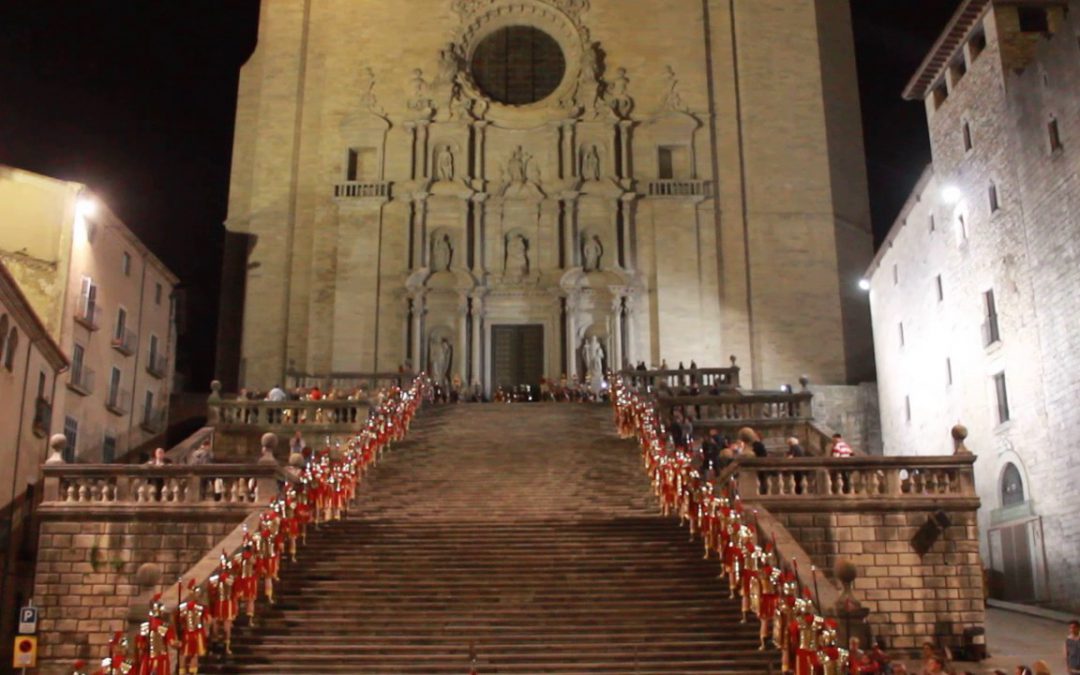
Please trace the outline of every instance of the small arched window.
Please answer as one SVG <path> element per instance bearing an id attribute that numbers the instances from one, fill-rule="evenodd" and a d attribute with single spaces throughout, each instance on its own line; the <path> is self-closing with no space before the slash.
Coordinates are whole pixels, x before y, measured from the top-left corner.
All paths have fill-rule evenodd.
<path id="1" fill-rule="evenodd" d="M 1025 500 L 1023 481 L 1019 469 L 1013 464 L 1009 462 L 1004 469 L 1001 480 L 1001 500 L 1003 508 L 1022 504 Z"/>
<path id="2" fill-rule="evenodd" d="M 4 355 L 4 367 L 9 371 L 13 370 L 14 361 L 18 343 L 18 335 L 16 327 L 12 327 L 7 337 Z"/>

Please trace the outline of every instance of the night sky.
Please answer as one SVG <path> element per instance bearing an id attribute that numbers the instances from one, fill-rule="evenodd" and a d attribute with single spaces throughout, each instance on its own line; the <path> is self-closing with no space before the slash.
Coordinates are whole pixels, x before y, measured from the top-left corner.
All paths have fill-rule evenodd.
<path id="1" fill-rule="evenodd" d="M 238 72 L 255 44 L 259 0 L 0 0 L 0 163 L 89 184 L 127 224 L 183 281 L 187 305 L 177 367 L 191 373 L 189 388 L 201 391 L 212 377 L 218 293 Z M 960 0 L 852 0 L 874 228 L 879 242 L 929 160 L 923 105 L 903 101 L 899 94 L 954 11 Z"/>

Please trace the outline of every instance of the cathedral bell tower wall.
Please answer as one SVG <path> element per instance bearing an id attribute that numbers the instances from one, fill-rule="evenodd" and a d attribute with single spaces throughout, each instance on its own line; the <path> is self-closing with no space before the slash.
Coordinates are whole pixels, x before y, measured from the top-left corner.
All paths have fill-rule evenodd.
<path id="1" fill-rule="evenodd" d="M 242 71 L 228 228 L 255 236 L 248 265 L 243 347 L 245 385 L 271 386 L 289 371 L 313 373 L 391 371 L 404 364 L 484 387 L 588 376 L 590 364 L 611 368 L 638 361 L 723 363 L 731 353 L 747 364 L 755 386 L 775 386 L 804 373 L 821 383 L 848 381 L 847 345 L 855 339 L 843 290 L 848 270 L 869 256 L 861 161 L 846 157 L 862 147 L 852 98 L 823 104 L 825 93 L 854 87 L 853 75 L 821 55 L 850 66 L 850 34 L 843 1 L 786 1 L 440 0 L 382 3 L 349 0 L 274 0 L 263 5 L 258 49 Z M 822 15 L 841 24 L 835 37 L 819 29 Z"/>

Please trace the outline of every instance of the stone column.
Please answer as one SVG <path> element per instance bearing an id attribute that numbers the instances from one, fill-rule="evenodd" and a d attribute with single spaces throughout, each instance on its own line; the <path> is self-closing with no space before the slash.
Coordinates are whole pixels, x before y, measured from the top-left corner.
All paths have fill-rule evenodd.
<path id="1" fill-rule="evenodd" d="M 429 176 L 428 157 L 428 121 L 425 120 L 416 122 L 415 132 L 414 153 L 414 161 L 413 180 L 420 180 Z"/>
<path id="2" fill-rule="evenodd" d="M 566 298 L 565 306 L 566 322 L 566 342 L 565 346 L 567 358 L 567 379 L 571 378 L 577 374 L 577 365 L 578 345 L 576 339 L 576 322 L 575 317 L 578 304 L 578 300 L 576 296 L 576 292 L 571 292 Z"/>
<path id="3" fill-rule="evenodd" d="M 574 177 L 576 173 L 576 166 L 577 162 L 574 139 L 574 122 L 566 122 L 561 125 L 561 150 L 562 160 L 560 168 L 561 174 L 560 178 L 564 180 L 568 180 Z"/>
<path id="4" fill-rule="evenodd" d="M 582 265 L 579 259 L 580 241 L 578 227 L 577 199 L 573 198 L 564 201 L 565 207 L 565 219 L 564 220 L 566 237 L 565 242 L 566 249 L 564 253 L 565 265 L 567 268 L 571 268 Z"/>
<path id="5" fill-rule="evenodd" d="M 621 295 L 616 295 L 612 301 L 612 310 L 611 323 L 612 329 L 611 352 L 611 357 L 609 361 L 609 369 L 615 373 L 622 369 L 623 364 L 622 351 L 622 303 L 623 299 Z"/>
<path id="6" fill-rule="evenodd" d="M 471 371 L 469 375 L 469 386 L 478 381 L 483 385 L 482 339 L 483 335 L 484 302 L 482 297 L 474 294 L 472 298 L 472 354 Z"/>
<path id="7" fill-rule="evenodd" d="M 624 307 L 625 315 L 623 319 L 626 325 L 626 348 L 625 359 L 633 368 L 637 360 L 635 344 L 635 338 L 636 298 L 632 295 L 626 295 L 624 302 Z"/>
<path id="8" fill-rule="evenodd" d="M 473 123 L 474 135 L 474 150 L 472 160 L 473 164 L 472 169 L 472 176 L 486 181 L 484 160 L 485 156 L 486 132 L 486 127 L 489 123 L 484 120 L 480 120 Z"/>
<path id="9" fill-rule="evenodd" d="M 468 297 L 465 293 L 461 293 L 459 297 L 458 310 L 458 346 L 454 352 L 454 358 L 455 362 L 453 372 L 457 373 L 462 379 L 466 387 L 469 383 L 466 357 L 468 346 L 468 319 L 469 301 Z"/>
<path id="10" fill-rule="evenodd" d="M 419 372 L 426 369 L 426 364 L 422 347 L 424 342 L 423 337 L 423 324 L 422 317 L 425 312 L 424 303 L 424 298 L 422 293 L 418 293 L 413 296 L 412 329 L 413 347 L 412 351 L 414 360 L 413 367 L 415 372 Z"/>
<path id="11" fill-rule="evenodd" d="M 628 120 L 621 120 L 619 123 L 619 135 L 621 160 L 618 177 L 621 178 L 626 178 L 631 175 L 630 170 L 631 163 L 629 154 L 630 152 L 630 131 L 633 126 L 633 122 Z"/>

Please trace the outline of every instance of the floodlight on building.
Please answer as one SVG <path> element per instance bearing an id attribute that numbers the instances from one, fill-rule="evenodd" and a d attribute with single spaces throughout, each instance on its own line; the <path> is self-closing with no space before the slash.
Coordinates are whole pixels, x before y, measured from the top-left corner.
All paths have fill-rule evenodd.
<path id="1" fill-rule="evenodd" d="M 93 198 L 86 196 L 80 196 L 77 201 L 76 206 L 76 212 L 79 217 L 84 219 L 93 217 L 97 212 L 97 203 Z"/>
<path id="2" fill-rule="evenodd" d="M 954 205 L 960 202 L 963 196 L 963 193 L 958 186 L 952 184 L 944 186 L 941 190 L 941 198 L 944 203 L 948 205 Z"/>
<path id="3" fill-rule="evenodd" d="M 865 278 L 861 278 L 858 283 L 858 287 L 863 291 L 869 291 L 871 287 L 870 281 Z"/>

